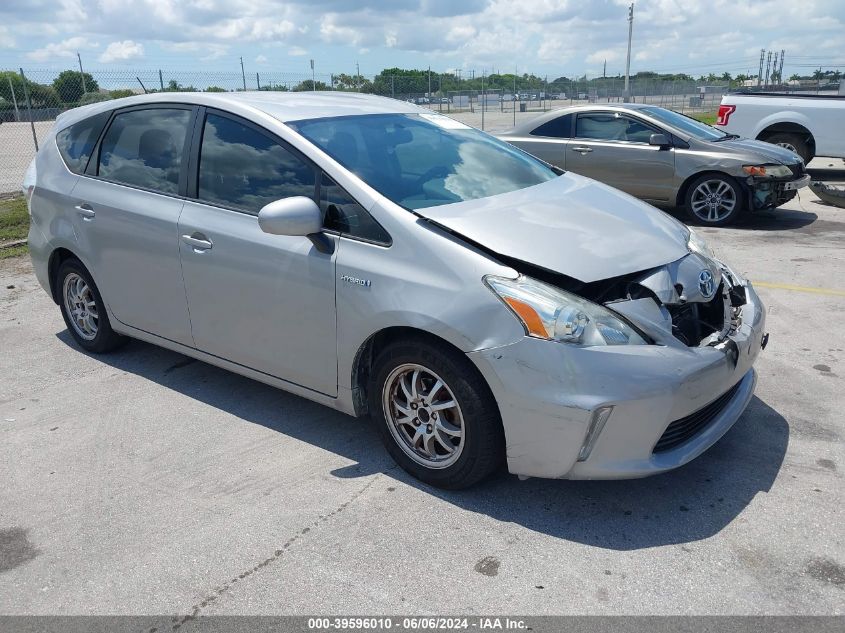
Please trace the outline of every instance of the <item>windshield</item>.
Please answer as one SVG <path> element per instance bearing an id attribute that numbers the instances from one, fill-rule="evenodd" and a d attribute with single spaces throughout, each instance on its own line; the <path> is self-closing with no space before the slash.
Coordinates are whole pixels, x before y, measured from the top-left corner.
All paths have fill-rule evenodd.
<path id="1" fill-rule="evenodd" d="M 670 110 L 658 107 L 644 107 L 639 110 L 657 120 L 658 120 L 685 132 L 691 136 L 700 140 L 709 141 L 725 138 L 726 134 L 715 128 L 680 113 Z"/>
<path id="2" fill-rule="evenodd" d="M 550 166 L 491 136 L 442 115 L 426 114 L 396 114 L 358 115 L 287 122 L 290 126 L 390 200 L 408 209 L 416 209 L 487 197 L 529 187 L 555 178 L 557 174 Z"/>

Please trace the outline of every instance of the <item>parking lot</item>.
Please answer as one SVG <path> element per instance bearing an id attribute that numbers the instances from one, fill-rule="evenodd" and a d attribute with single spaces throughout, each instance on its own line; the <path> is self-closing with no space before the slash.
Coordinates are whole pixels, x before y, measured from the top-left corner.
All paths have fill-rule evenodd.
<path id="1" fill-rule="evenodd" d="M 845 456 L 845 339 L 840 328 L 845 304 L 845 211 L 822 205 L 806 188 L 785 207 L 729 229 L 701 229 L 716 251 L 755 283 L 769 310 L 770 344 L 757 363 L 759 381 L 755 399 L 737 425 L 705 455 L 675 472 L 644 480 L 608 482 L 520 480 L 505 473 L 466 492 L 442 492 L 411 479 L 389 459 L 370 424 L 172 352 L 135 341 L 108 357 L 82 354 L 66 332 L 58 309 L 36 283 L 27 258 L 0 261 L 0 518 L 0 612 L 7 614 L 435 614 L 500 612 L 546 614 L 845 614 L 845 534 L 843 516 Z M 813 177 L 845 182 L 845 162 L 815 160 Z"/>

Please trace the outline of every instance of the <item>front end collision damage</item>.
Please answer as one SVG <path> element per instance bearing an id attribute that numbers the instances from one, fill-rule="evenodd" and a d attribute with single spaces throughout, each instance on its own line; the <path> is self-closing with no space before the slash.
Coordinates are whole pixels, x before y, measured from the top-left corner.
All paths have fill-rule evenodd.
<path id="1" fill-rule="evenodd" d="M 735 423 L 752 397 L 756 376 L 751 366 L 765 344 L 765 310 L 751 286 L 724 265 L 694 252 L 678 260 L 657 268 L 601 283 L 583 284 L 546 270 L 546 281 L 556 281 L 564 286 L 580 285 L 581 296 L 602 303 L 628 320 L 651 338 L 654 345 L 634 346 L 580 347 L 526 337 L 517 343 L 468 354 L 496 392 L 505 427 L 508 468 L 513 474 L 551 478 L 591 479 L 641 477 L 672 469 L 690 461 L 711 446 Z M 700 431 L 670 451 L 654 452 L 654 447 L 669 424 L 699 411 L 733 388 L 733 394 Z M 542 272 L 530 264 L 499 257 L 519 273 L 532 275 Z M 717 289 L 711 294 L 701 292 L 699 275 L 708 270 Z"/>

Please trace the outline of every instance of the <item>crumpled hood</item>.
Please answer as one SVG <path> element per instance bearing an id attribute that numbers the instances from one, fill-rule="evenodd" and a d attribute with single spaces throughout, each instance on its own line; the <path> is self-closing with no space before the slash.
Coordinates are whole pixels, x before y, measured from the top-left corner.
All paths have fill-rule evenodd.
<path id="1" fill-rule="evenodd" d="M 559 177 L 535 186 L 495 196 L 446 205 L 417 209 L 417 213 L 497 253 L 560 273 L 584 282 L 590 282 L 648 269 L 675 261 L 688 254 L 687 242 L 688 232 L 684 225 L 665 213 L 622 192 L 587 178 L 567 172 Z"/>
<path id="2" fill-rule="evenodd" d="M 758 161 L 792 165 L 800 161 L 800 157 L 791 151 L 777 145 L 761 141 L 754 140 L 746 138 L 740 138 L 711 143 L 715 149 L 728 150 L 743 154 L 755 156 Z M 765 160 L 760 161 L 760 157 Z"/>

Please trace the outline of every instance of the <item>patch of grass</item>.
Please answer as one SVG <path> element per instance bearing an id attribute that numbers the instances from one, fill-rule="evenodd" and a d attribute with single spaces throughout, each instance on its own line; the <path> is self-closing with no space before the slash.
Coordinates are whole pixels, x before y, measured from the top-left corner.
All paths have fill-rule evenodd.
<path id="1" fill-rule="evenodd" d="M 15 198 L 0 200 L 0 243 L 8 242 L 22 239 L 26 239 L 29 229 L 30 219 L 24 198 L 20 196 Z M 21 255 L 27 252 L 26 245 L 0 249 L 0 260 Z"/>
<path id="2" fill-rule="evenodd" d="M 711 125 L 715 125 L 717 116 L 716 112 L 709 112 L 707 113 L 698 113 L 690 114 L 691 117 L 706 124 Z"/>
<path id="3" fill-rule="evenodd" d="M 0 242 L 26 238 L 29 229 L 30 219 L 24 198 L 21 196 L 0 200 Z"/>

